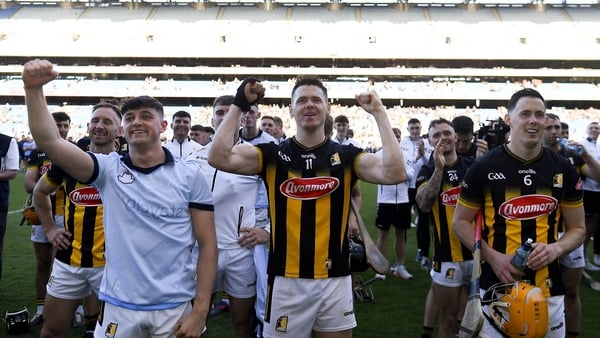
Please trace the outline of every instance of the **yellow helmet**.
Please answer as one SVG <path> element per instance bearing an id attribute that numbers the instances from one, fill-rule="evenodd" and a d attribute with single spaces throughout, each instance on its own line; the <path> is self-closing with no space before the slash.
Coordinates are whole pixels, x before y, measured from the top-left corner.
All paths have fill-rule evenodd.
<path id="1" fill-rule="evenodd" d="M 524 282 L 518 282 L 509 284 L 496 284 L 489 288 L 484 295 L 482 303 L 488 306 L 488 318 L 493 325 L 501 332 L 509 337 L 537 338 L 545 336 L 548 325 L 548 308 L 546 299 L 540 288 L 534 286 Z"/>

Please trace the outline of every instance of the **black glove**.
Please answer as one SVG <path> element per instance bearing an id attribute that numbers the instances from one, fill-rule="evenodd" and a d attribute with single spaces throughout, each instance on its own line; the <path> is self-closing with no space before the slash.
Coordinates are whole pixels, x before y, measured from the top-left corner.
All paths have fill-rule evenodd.
<path id="1" fill-rule="evenodd" d="M 261 82 L 255 78 L 246 78 L 241 84 L 238 88 L 234 99 L 233 104 L 237 106 L 244 112 L 249 111 L 251 106 L 257 103 L 261 99 L 260 95 L 256 100 L 252 102 L 248 102 L 248 101 L 245 95 L 244 89 L 246 84 L 250 83 Z"/>

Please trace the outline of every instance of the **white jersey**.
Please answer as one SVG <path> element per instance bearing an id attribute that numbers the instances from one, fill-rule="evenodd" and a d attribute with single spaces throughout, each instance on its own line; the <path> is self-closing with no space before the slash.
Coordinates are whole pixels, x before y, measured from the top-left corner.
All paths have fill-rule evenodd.
<path id="1" fill-rule="evenodd" d="M 406 171 L 407 181 L 398 184 L 392 185 L 378 185 L 377 203 L 394 204 L 408 203 L 409 201 L 408 188 L 409 190 L 409 183 L 416 176 L 414 168 L 410 160 L 404 155 L 404 159 Z"/>
<path id="2" fill-rule="evenodd" d="M 349 138 L 347 137 L 340 142 L 334 135 L 331 139 L 333 142 L 344 145 L 352 145 L 356 147 L 361 148 L 361 146 L 359 142 L 351 138 Z"/>
<path id="3" fill-rule="evenodd" d="M 416 174 L 409 181 L 409 188 L 415 188 L 416 177 L 419 172 L 421 167 L 426 164 L 432 152 L 432 150 L 427 139 L 421 139 L 424 143 L 425 151 L 425 155 L 419 158 L 418 159 L 419 153 L 416 139 L 414 142 L 410 137 L 405 137 L 400 141 L 400 145 L 402 149 L 404 158 L 409 161 L 413 168 Z"/>
<path id="4" fill-rule="evenodd" d="M 585 148 L 588 153 L 598 161 L 600 161 L 600 149 L 596 142 L 590 140 L 586 138 L 580 142 Z M 600 183 L 588 177 L 583 180 L 583 190 L 600 192 Z"/>
<path id="5" fill-rule="evenodd" d="M 266 143 L 274 142 L 278 144 L 277 140 L 272 136 L 265 132 L 260 130 L 257 136 L 251 139 L 247 139 L 242 137 L 240 132 L 240 136 L 243 141 L 255 145 L 259 144 Z M 262 183 L 262 178 L 261 181 L 261 187 L 259 190 L 259 194 L 257 198 L 257 202 L 256 207 L 258 209 L 264 209 L 268 208 L 268 196 L 266 191 L 266 187 Z"/>
<path id="6" fill-rule="evenodd" d="M 104 207 L 104 219 L 106 246 L 105 254 L 106 266 L 98 298 L 108 303 L 134 310 L 158 310 L 174 308 L 193 299 L 196 293 L 196 258 L 192 257 L 192 249 L 196 241 L 192 228 L 190 208 L 213 210 L 213 203 L 209 186 L 203 176 L 198 174 L 198 169 L 181 161 L 175 162 L 170 152 L 163 148 L 166 158 L 165 163 L 151 169 L 138 168 L 132 165 L 129 156 L 122 158 L 114 152 L 107 155 L 90 153 L 94 161 L 94 173 L 89 182 L 99 190 Z"/>
<path id="7" fill-rule="evenodd" d="M 171 153 L 176 160 L 185 159 L 191 154 L 202 147 L 202 145 L 186 137 L 183 142 L 179 142 L 178 140 L 174 139 L 168 142 L 164 145 Z"/>
<path id="8" fill-rule="evenodd" d="M 198 166 L 211 184 L 214 206 L 214 214 L 216 230 L 217 246 L 220 249 L 239 249 L 238 239 L 242 236 L 239 231 L 240 227 L 255 227 L 255 211 L 256 199 L 259 187 L 262 185 L 262 181 L 258 175 L 239 175 L 217 170 L 208 164 L 208 153 L 213 143 L 209 143 L 208 145 L 193 153 L 187 160 L 187 162 Z"/>
<path id="9" fill-rule="evenodd" d="M 19 170 L 19 154 L 18 145 L 14 138 L 9 141 L 9 146 L 5 155 L 0 158 L 0 172 L 7 170 Z"/>

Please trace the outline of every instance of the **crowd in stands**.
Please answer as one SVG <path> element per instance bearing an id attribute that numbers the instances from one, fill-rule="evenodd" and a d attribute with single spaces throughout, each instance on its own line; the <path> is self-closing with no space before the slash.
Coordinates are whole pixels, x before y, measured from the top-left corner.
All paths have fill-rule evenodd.
<path id="1" fill-rule="evenodd" d="M 392 125 L 399 128 L 404 129 L 409 118 L 417 118 L 426 126 L 432 119 L 443 118 L 450 120 L 459 115 L 469 115 L 474 121 L 477 129 L 481 125 L 505 116 L 506 107 L 499 107 L 495 109 L 482 109 L 475 107 L 459 108 L 452 106 L 422 107 L 410 107 L 394 106 L 388 108 Z M 334 104 L 331 107 L 331 113 L 334 117 L 342 114 L 348 116 L 352 123 L 351 127 L 354 132 L 354 137 L 365 148 L 376 149 L 380 147 L 376 125 L 372 117 L 364 114 L 359 106 L 345 106 Z M 559 116 L 562 120 L 570 124 L 571 139 L 578 140 L 585 138 L 586 127 L 589 122 L 600 120 L 600 108 L 578 109 L 552 108 L 547 110 Z M 25 106 L 6 104 L 0 107 L 0 132 L 19 138 L 29 135 Z M 74 141 L 86 135 L 86 125 L 91 112 L 91 106 L 68 106 L 51 106 L 50 111 L 65 111 L 72 117 L 72 126 L 70 134 Z M 192 117 L 192 124 L 198 124 L 204 126 L 209 126 L 212 113 L 212 106 L 182 107 L 166 106 L 165 111 L 165 120 L 170 121 L 174 113 L 180 110 L 188 111 Z M 259 109 L 263 115 L 280 116 L 283 121 L 283 129 L 287 134 L 294 135 L 295 127 L 290 117 L 288 107 L 277 105 L 260 105 Z M 172 130 L 168 129 L 163 135 L 164 141 L 172 139 Z"/>

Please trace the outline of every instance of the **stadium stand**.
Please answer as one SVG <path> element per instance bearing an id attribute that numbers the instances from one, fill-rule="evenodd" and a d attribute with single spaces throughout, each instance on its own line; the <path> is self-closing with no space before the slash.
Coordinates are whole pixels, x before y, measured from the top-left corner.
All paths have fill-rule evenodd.
<path id="1" fill-rule="evenodd" d="M 31 1 L 0 1 L 0 91 L 2 127 L 17 135 L 27 132 L 18 116 L 22 111 L 21 65 L 32 56 L 48 58 L 57 64 L 62 76 L 47 89 L 48 100 L 57 107 L 69 107 L 76 114 L 87 114 L 90 105 L 102 98 L 118 98 L 143 94 L 157 96 L 170 107 L 186 107 L 196 112 L 199 124 L 208 124 L 209 103 L 215 96 L 232 93 L 244 77 L 255 74 L 268 84 L 268 99 L 264 108 L 287 117 L 284 106 L 289 97 L 291 80 L 300 75 L 316 75 L 325 79 L 336 111 L 354 111 L 353 94 L 374 87 L 394 114 L 404 114 L 393 121 L 402 125 L 406 116 L 415 116 L 426 122 L 433 116 L 452 116 L 467 112 L 482 122 L 502 115 L 502 106 L 511 93 L 522 87 L 531 86 L 540 90 L 549 101 L 551 107 L 574 119 L 572 127 L 576 136 L 580 117 L 599 119 L 595 108 L 600 107 L 600 8 L 597 0 L 560 1 L 492 0 L 473 1 L 443 0 L 434 1 L 349 0 L 209 1 Z M 352 123 L 361 138 L 369 140 L 370 125 L 368 119 Z"/>

